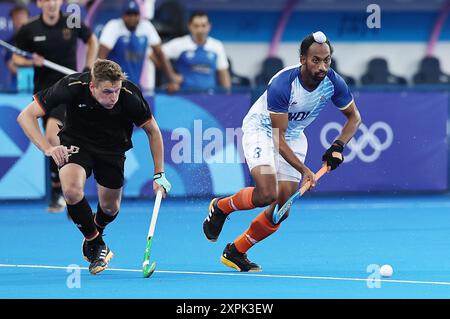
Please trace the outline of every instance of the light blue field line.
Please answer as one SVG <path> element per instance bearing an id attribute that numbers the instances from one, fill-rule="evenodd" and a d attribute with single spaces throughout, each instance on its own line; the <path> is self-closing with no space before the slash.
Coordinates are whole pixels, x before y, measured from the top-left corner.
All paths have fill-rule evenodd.
<path id="1" fill-rule="evenodd" d="M 244 274 L 240 273 L 230 273 L 212 272 L 188 271 L 155 270 L 155 273 L 182 274 L 218 276 L 234 276 L 249 277 L 268 278 L 291 279 L 327 280 L 342 281 L 361 281 L 368 282 L 371 284 L 378 282 L 393 283 L 414 284 L 441 285 L 450 286 L 450 282 L 423 281 L 409 280 L 379 279 L 374 278 L 370 279 L 364 278 L 329 277 L 317 276 L 287 275 L 265 274 L 260 274 L 248 273 Z M 22 268 L 45 269 L 63 269 L 73 271 L 74 267 L 66 266 L 33 265 L 7 264 L 0 264 L 0 267 L 9 268 Z M 141 269 L 108 268 L 104 271 L 131 272 L 142 272 Z M 79 267 L 79 269 L 88 270 L 88 267 Z"/>

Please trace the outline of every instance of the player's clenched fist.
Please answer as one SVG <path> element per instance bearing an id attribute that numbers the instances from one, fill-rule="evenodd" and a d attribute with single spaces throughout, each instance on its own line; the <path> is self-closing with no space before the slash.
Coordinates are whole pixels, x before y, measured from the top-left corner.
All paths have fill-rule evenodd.
<path id="1" fill-rule="evenodd" d="M 314 188 L 316 184 L 316 179 L 315 175 L 311 170 L 307 169 L 305 169 L 302 173 L 302 180 L 301 187 L 308 182 L 310 183 L 310 186 L 308 190 Z"/>
<path id="2" fill-rule="evenodd" d="M 171 190 L 171 186 L 170 182 L 166 179 L 165 174 L 164 172 L 161 172 L 154 174 L 153 181 L 153 187 L 156 194 L 158 188 L 161 187 L 164 189 L 163 197 L 165 198 L 166 193 L 167 193 Z"/>
<path id="3" fill-rule="evenodd" d="M 62 166 L 65 162 L 67 162 L 69 157 L 69 153 L 68 149 L 64 146 L 62 145 L 58 145 L 60 146 L 56 146 L 52 147 L 46 151 L 45 150 L 45 155 L 53 158 L 53 159 L 58 166 Z"/>
<path id="4" fill-rule="evenodd" d="M 336 140 L 324 154 L 322 157 L 322 161 L 326 162 L 327 164 L 330 168 L 332 170 L 336 169 L 344 160 L 343 152 L 345 144 L 341 141 L 340 140 Z"/>

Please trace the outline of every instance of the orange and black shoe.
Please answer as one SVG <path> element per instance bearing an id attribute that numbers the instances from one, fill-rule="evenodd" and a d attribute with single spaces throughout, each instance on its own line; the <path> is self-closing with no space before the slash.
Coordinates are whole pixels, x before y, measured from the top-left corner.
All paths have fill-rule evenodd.
<path id="1" fill-rule="evenodd" d="M 89 268 L 90 274 L 95 275 L 100 272 L 106 269 L 110 260 L 112 259 L 113 255 L 112 251 L 109 248 L 106 244 L 102 244 L 98 245 L 93 245 L 92 248 L 92 259 Z M 90 247 L 89 243 L 87 246 Z"/>
<path id="2" fill-rule="evenodd" d="M 224 213 L 220 209 L 217 204 L 220 198 L 214 198 L 210 203 L 207 217 L 206 218 L 203 223 L 203 231 L 206 237 L 209 241 L 213 242 L 217 241 L 226 219 L 228 215 Z"/>
<path id="3" fill-rule="evenodd" d="M 247 253 L 240 253 L 232 242 L 226 245 L 226 246 L 221 257 L 221 262 L 227 266 L 235 269 L 241 272 L 261 272 L 262 268 L 257 264 L 250 261 L 247 257 Z"/>

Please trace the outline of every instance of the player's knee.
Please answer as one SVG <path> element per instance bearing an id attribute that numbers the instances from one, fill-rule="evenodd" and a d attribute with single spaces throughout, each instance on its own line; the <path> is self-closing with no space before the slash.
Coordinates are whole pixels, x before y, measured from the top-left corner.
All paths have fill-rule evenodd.
<path id="1" fill-rule="evenodd" d="M 262 207 L 266 206 L 271 204 L 277 200 L 277 193 L 276 188 L 263 188 L 257 192 L 257 194 L 256 198 L 254 198 L 255 203 L 254 201 L 255 206 Z"/>
<path id="2" fill-rule="evenodd" d="M 116 200 L 118 201 L 113 201 L 105 203 L 102 203 L 100 207 L 101 207 L 102 211 L 107 215 L 111 215 L 110 216 L 117 214 L 120 208 L 120 201 Z"/>
<path id="3" fill-rule="evenodd" d="M 68 187 L 67 189 L 63 189 L 64 197 L 69 205 L 73 205 L 79 202 L 83 199 L 84 195 L 83 189 L 78 187 Z"/>
<path id="4" fill-rule="evenodd" d="M 266 205 L 269 205 L 273 203 L 277 200 L 277 193 L 275 192 L 268 192 L 267 194 L 266 192 L 265 198 L 264 196 L 265 200 L 264 204 Z"/>

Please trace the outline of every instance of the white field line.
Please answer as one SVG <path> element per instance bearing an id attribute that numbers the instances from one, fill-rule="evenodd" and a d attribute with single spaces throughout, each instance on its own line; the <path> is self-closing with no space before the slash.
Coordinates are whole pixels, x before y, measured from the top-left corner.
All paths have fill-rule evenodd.
<path id="1" fill-rule="evenodd" d="M 218 276 L 250 277 L 267 278 L 290 279 L 322 280 L 341 281 L 362 281 L 366 282 L 370 281 L 372 284 L 376 282 L 412 284 L 439 285 L 443 285 L 450 286 L 450 282 L 406 280 L 384 279 L 351 278 L 341 277 L 315 276 L 291 275 L 262 274 L 250 273 L 236 273 L 214 272 L 188 271 L 155 270 L 155 273 L 182 274 L 195 275 Z M 46 269 L 57 269 L 72 270 L 74 267 L 62 266 L 38 265 L 0 264 L 0 268 L 23 268 Z M 108 268 L 107 268 L 106 271 L 129 272 L 142 272 L 141 269 Z M 88 270 L 88 267 L 80 267 L 80 269 Z"/>

